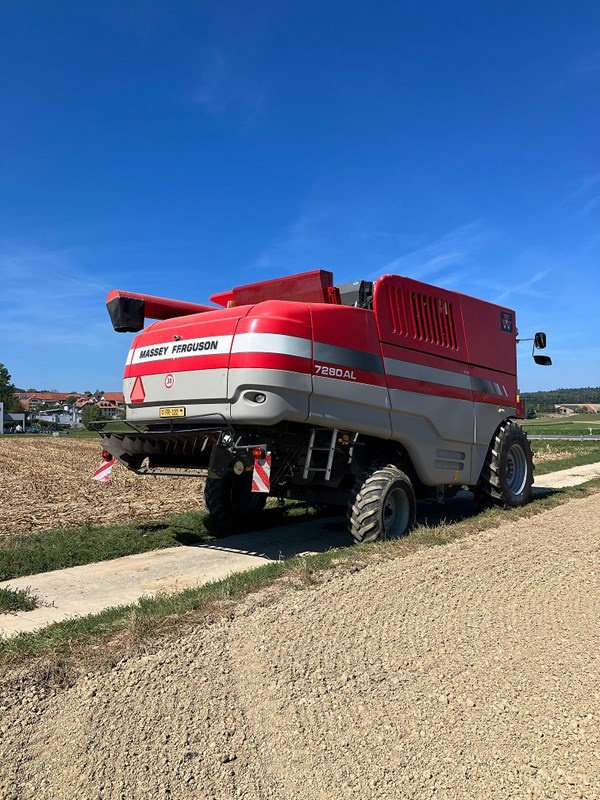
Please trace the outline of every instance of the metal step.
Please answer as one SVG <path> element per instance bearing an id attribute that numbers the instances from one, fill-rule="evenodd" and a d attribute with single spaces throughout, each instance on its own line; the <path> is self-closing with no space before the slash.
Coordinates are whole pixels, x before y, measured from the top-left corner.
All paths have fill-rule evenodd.
<path id="1" fill-rule="evenodd" d="M 321 472 L 325 473 L 325 478 L 326 482 L 330 479 L 333 460 L 336 448 L 338 429 L 324 429 L 318 430 L 314 428 L 311 431 L 305 462 L 303 474 L 305 480 L 310 472 L 314 473 Z M 312 467 L 313 452 L 328 452 L 327 467 Z M 329 434 L 330 439 L 328 447 L 319 447 L 315 446 L 315 439 L 318 433 Z"/>

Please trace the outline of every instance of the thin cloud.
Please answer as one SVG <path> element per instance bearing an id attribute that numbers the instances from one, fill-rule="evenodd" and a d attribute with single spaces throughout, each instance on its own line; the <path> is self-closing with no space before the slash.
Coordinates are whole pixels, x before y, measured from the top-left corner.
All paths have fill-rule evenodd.
<path id="1" fill-rule="evenodd" d="M 525 296 L 540 299 L 548 299 L 549 296 L 547 292 L 540 291 L 534 288 L 538 284 L 548 275 L 553 271 L 552 267 L 539 270 L 528 280 L 524 282 L 516 281 L 507 284 L 503 286 L 497 286 L 487 283 L 485 285 L 499 293 L 494 297 L 494 302 L 501 304 L 511 296 Z"/>
<path id="2" fill-rule="evenodd" d="M 571 76 L 581 78 L 586 78 L 600 76 L 600 48 L 582 53 L 568 66 L 567 73 Z"/>
<path id="3" fill-rule="evenodd" d="M 310 269 L 311 260 L 318 259 L 321 264 L 325 251 L 330 251 L 332 240 L 335 236 L 334 209 L 330 206 L 321 206 L 301 215 L 298 219 L 283 230 L 252 262 L 251 267 L 266 270 L 273 268 L 290 270 L 297 266 L 303 269 Z"/>
<path id="4" fill-rule="evenodd" d="M 95 335 L 90 338 L 90 333 L 96 322 L 100 326 L 103 313 L 103 301 L 108 288 L 98 283 L 83 268 L 74 266 L 70 250 L 47 251 L 31 249 L 0 252 L 0 275 L 2 279 L 3 291 L 0 300 L 1 321 L 0 332 L 4 341 L 26 338 L 44 344 L 51 342 L 60 343 L 85 341 L 88 346 L 99 342 Z"/>
<path id="5" fill-rule="evenodd" d="M 580 179 L 574 189 L 567 194 L 564 201 L 568 205 L 576 207 L 576 215 L 583 216 L 594 210 L 598 205 L 600 201 L 600 193 L 597 191 L 600 186 L 600 173 L 593 173 L 587 175 Z"/>
<path id="6" fill-rule="evenodd" d="M 465 264 L 491 239 L 491 233 L 483 229 L 477 221 L 459 227 L 448 233 L 431 241 L 425 245 L 409 251 L 389 261 L 378 270 L 371 274 L 371 278 L 387 273 L 407 274 L 416 278 L 422 278 L 432 276 L 446 268 L 453 265 Z"/>
<path id="7" fill-rule="evenodd" d="M 251 118 L 260 111 L 264 104 L 267 96 L 264 86 L 258 83 L 248 71 L 241 71 L 233 58 L 226 58 L 219 49 L 215 49 L 209 58 L 202 74 L 198 88 L 193 97 L 193 102 L 203 107 L 207 111 L 213 114 L 220 114 L 226 111 L 229 107 L 240 106 L 247 114 L 247 119 Z"/>

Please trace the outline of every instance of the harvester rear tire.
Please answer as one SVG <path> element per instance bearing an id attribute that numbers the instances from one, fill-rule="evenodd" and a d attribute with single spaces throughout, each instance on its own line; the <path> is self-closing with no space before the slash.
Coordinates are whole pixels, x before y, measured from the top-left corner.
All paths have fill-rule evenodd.
<path id="1" fill-rule="evenodd" d="M 356 482 L 349 501 L 347 518 L 349 532 L 357 543 L 364 543 L 388 539 L 395 539 L 408 533 L 415 523 L 416 517 L 416 499 L 414 489 L 408 476 L 394 465 L 377 466 L 368 469 Z"/>
<path id="2" fill-rule="evenodd" d="M 207 478 L 205 483 L 204 494 L 205 505 L 210 517 L 210 527 L 221 534 L 225 534 L 236 530 L 264 509 L 266 503 L 267 495 L 262 493 L 252 493 L 251 488 L 251 476 L 246 473 L 238 476 L 233 473 L 228 473 L 221 479 Z"/>
<path id="3" fill-rule="evenodd" d="M 480 477 L 474 491 L 475 500 L 484 507 L 498 506 L 504 508 L 520 507 L 526 504 L 530 498 L 534 478 L 533 474 L 534 468 L 531 447 L 526 434 L 520 426 L 512 420 L 506 420 L 498 428 L 489 447 Z"/>

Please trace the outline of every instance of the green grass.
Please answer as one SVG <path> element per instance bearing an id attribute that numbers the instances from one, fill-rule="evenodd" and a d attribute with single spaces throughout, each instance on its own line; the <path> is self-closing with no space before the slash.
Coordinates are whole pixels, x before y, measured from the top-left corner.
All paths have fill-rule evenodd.
<path id="1" fill-rule="evenodd" d="M 283 561 L 266 564 L 250 571 L 235 574 L 225 579 L 180 592 L 141 599 L 134 604 L 112 608 L 98 614 L 55 624 L 35 633 L 26 633 L 0 641 L 0 661 L 6 665 L 34 656 L 50 656 L 63 678 L 69 661 L 74 664 L 94 658 L 108 660 L 122 656 L 136 646 L 148 643 L 152 638 L 172 633 L 183 626 L 206 621 L 230 612 L 232 602 L 237 602 L 253 592 L 278 584 L 283 588 L 299 590 L 318 582 L 320 574 L 334 567 L 339 571 L 346 569 L 355 570 L 374 562 L 406 556 L 425 548 L 447 544 L 458 539 L 496 527 L 503 523 L 533 516 L 573 498 L 582 498 L 600 489 L 600 478 L 583 485 L 548 493 L 524 507 L 507 511 L 492 508 L 476 516 L 451 525 L 443 524 L 433 528 L 418 528 L 410 535 L 399 540 L 344 548 L 310 556 L 300 556 Z M 44 668 L 44 675 L 51 676 L 52 668 Z"/>
<path id="2" fill-rule="evenodd" d="M 586 442 L 563 440 L 532 440 L 531 445 L 534 453 L 535 475 L 542 475 L 552 472 L 592 463 L 600 462 L 600 442 Z M 555 455 L 560 456 L 545 460 L 539 459 L 549 455 Z"/>
<path id="3" fill-rule="evenodd" d="M 83 428 L 81 429 L 71 429 L 67 432 L 63 431 L 60 432 L 60 438 L 90 439 L 94 438 L 100 440 L 97 432 L 87 430 Z M 0 439 L 5 438 L 47 438 L 52 437 L 52 432 L 46 431 L 37 433 L 1 434 Z"/>
<path id="4" fill-rule="evenodd" d="M 534 420 L 525 420 L 521 423 L 524 429 L 531 434 L 546 435 L 588 435 L 591 427 L 593 434 L 600 435 L 600 415 L 592 414 L 575 414 L 570 416 L 562 415 L 546 415 Z"/>
<path id="5" fill-rule="evenodd" d="M 0 613 L 23 611 L 29 611 L 34 609 L 38 606 L 37 598 L 30 593 L 29 589 L 13 589 L 0 587 Z"/>
<path id="6" fill-rule="evenodd" d="M 100 526 L 86 525 L 22 535 L 10 538 L 0 549 L 0 581 L 28 575 L 96 562 L 173 546 L 202 544 L 215 538 L 215 534 L 211 531 L 206 513 L 187 512 L 160 520 L 148 522 L 133 522 L 122 525 Z M 300 521 L 314 516 L 314 510 L 301 504 L 289 503 L 283 509 L 276 506 L 267 507 L 254 523 L 254 529 L 262 529 L 283 524 L 287 521 Z M 253 529 L 248 525 L 245 530 Z"/>

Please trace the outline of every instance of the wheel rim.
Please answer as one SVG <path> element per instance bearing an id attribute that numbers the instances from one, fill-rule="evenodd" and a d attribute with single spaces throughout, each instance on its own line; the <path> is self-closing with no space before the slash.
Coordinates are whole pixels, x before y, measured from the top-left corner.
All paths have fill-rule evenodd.
<path id="1" fill-rule="evenodd" d="M 383 508 L 383 530 L 384 538 L 395 538 L 404 534 L 408 526 L 410 518 L 410 501 L 406 492 L 401 487 L 396 487 L 389 492 L 385 500 Z"/>
<path id="2" fill-rule="evenodd" d="M 515 443 L 509 448 L 506 458 L 506 479 L 508 487 L 512 494 L 517 495 L 521 494 L 526 485 L 528 470 L 528 465 L 526 456 L 524 450 L 521 445 Z"/>

